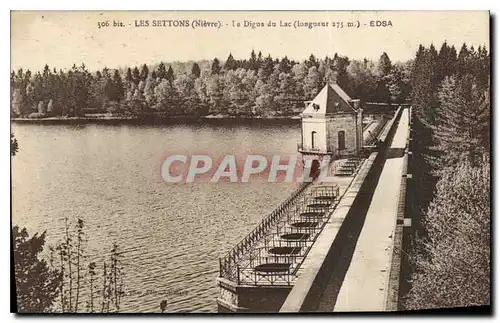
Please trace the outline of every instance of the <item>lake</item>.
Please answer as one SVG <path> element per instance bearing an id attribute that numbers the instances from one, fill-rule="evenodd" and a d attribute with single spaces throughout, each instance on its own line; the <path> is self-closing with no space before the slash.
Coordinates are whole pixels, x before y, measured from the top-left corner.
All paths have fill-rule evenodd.
<path id="1" fill-rule="evenodd" d="M 208 154 L 215 160 L 232 153 L 240 160 L 250 154 L 271 155 L 295 155 L 300 135 L 300 124 L 199 124 L 158 126 L 85 124 L 81 125 L 49 125 L 12 123 L 12 130 L 19 143 L 19 152 L 12 159 L 13 225 L 25 226 L 30 234 L 47 230 L 47 244 L 54 244 L 63 237 L 65 217 L 73 223 L 78 216 L 84 220 L 89 254 L 101 265 L 100 258 L 111 250 L 112 244 L 116 241 L 123 252 L 124 288 L 125 295 L 121 305 L 121 312 L 158 312 L 160 300 L 168 299 L 167 312 L 216 312 L 218 260 L 257 225 L 264 216 L 269 213 L 294 190 L 296 183 L 268 183 L 265 176 L 253 175 L 249 183 L 211 182 L 203 179 L 192 183 L 166 183 L 161 176 L 161 168 L 166 156 L 174 154 Z"/>

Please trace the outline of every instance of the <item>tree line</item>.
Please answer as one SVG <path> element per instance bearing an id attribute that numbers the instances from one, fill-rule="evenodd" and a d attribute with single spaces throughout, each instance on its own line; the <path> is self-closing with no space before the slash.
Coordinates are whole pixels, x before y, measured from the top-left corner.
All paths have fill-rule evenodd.
<path id="1" fill-rule="evenodd" d="M 83 63 L 66 71 L 45 66 L 41 72 L 34 73 L 21 69 L 11 72 L 11 116 L 36 118 L 49 117 L 81 116 L 92 113 L 103 113 L 119 116 L 138 116 L 151 114 L 170 116 L 200 116 L 213 115 L 236 116 L 288 116 L 302 112 L 303 101 L 312 99 L 327 82 L 337 82 L 351 97 L 373 102 L 401 102 L 409 98 L 411 90 L 411 62 L 392 63 L 387 53 L 383 53 L 378 61 L 365 60 L 353 60 L 337 54 L 320 59 L 311 54 L 309 58 L 299 63 L 284 57 L 280 59 L 252 51 L 248 59 L 237 60 L 230 53 L 224 63 L 217 58 L 209 62 L 193 62 L 189 65 L 178 63 L 167 66 L 162 62 L 156 66 L 141 65 L 124 69 L 104 69 L 90 73 Z"/>
<path id="2" fill-rule="evenodd" d="M 463 44 L 459 51 L 445 42 L 438 52 L 434 46 L 426 47 L 421 45 L 416 54 L 412 71 L 412 104 L 414 112 L 413 135 L 413 178 L 414 219 L 420 219 L 411 235 L 407 264 L 413 269 L 403 307 L 409 309 L 446 308 L 479 305 L 489 305 L 491 300 L 490 289 L 490 225 L 491 221 L 490 206 L 491 201 L 490 180 L 490 56 L 485 47 L 474 48 Z"/>

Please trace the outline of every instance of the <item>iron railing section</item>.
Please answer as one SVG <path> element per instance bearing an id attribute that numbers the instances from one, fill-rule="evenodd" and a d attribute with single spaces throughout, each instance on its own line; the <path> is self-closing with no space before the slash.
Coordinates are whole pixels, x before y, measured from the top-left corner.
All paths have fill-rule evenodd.
<path id="1" fill-rule="evenodd" d="M 315 228 L 317 231 L 316 233 L 312 235 L 312 240 L 310 246 L 306 249 L 302 259 L 301 260 L 294 269 L 292 273 L 295 277 L 297 276 L 297 272 L 300 268 L 308 253 L 311 247 L 315 242 L 320 233 L 323 229 L 330 219 L 332 213 L 331 210 L 336 208 L 338 203 L 341 197 L 337 195 L 334 201 L 332 201 L 332 204 L 327 208 L 326 212 L 326 216 L 321 221 L 319 226 Z"/>
<path id="2" fill-rule="evenodd" d="M 244 261 L 240 261 L 236 267 L 234 280 L 240 285 L 290 285 L 297 278 L 299 270 L 307 254 L 328 221 L 331 214 L 330 210 L 335 207 L 339 199 L 338 190 L 338 186 L 334 185 L 329 187 L 324 186 L 316 188 L 314 190 L 300 197 L 295 204 L 294 212 L 289 212 L 286 220 L 282 219 L 286 226 L 286 230 L 277 224 L 276 229 L 276 234 L 272 233 L 266 236 L 262 245 L 249 253 L 249 258 Z M 312 208 L 307 205 L 317 202 L 315 196 L 328 196 L 333 197 L 329 206 L 325 206 L 321 211 L 325 212 L 325 216 L 315 219 L 319 224 L 315 227 L 310 227 L 296 228 L 289 226 L 292 222 L 305 220 L 301 213 L 309 211 L 320 211 L 316 208 Z M 286 263 L 291 265 L 285 272 L 274 272 L 264 273 L 254 270 L 257 265 L 269 263 Z M 273 247 L 282 247 L 284 246 L 301 247 L 299 254 L 288 254 L 278 255 L 269 253 L 269 249 Z M 280 238 L 282 233 L 310 233 L 309 239 L 303 240 L 287 241 Z"/>
<path id="3" fill-rule="evenodd" d="M 332 185 L 330 191 L 330 188 L 326 188 L 327 192 L 329 193 L 333 192 L 335 194 L 335 198 L 333 199 L 331 204 L 326 210 L 326 215 L 323 220 L 318 227 L 314 228 L 318 231 L 312 235 L 312 240 L 310 245 L 306 249 L 302 257 L 300 262 L 294 267 L 290 274 L 292 276 L 295 278 L 297 277 L 297 273 L 305 259 L 312 246 L 316 241 L 320 233 L 328 222 L 333 212 L 332 210 L 336 209 L 336 208 L 339 203 L 341 198 L 342 198 L 339 194 L 339 187 L 336 185 Z M 320 192 L 315 194 L 315 192 L 311 193 L 314 196 L 322 196 L 323 192 L 321 190 L 322 187 L 319 187 L 315 190 Z M 357 169 L 361 163 L 361 159 L 357 159 Z"/>
<path id="4" fill-rule="evenodd" d="M 237 281 L 239 285 L 291 285 L 296 277 L 292 273 L 290 269 L 286 271 L 281 272 L 263 273 L 256 272 L 255 270 L 242 269 L 238 266 L 237 273 L 238 271 L 238 281 Z"/>
<path id="5" fill-rule="evenodd" d="M 336 152 L 333 148 L 329 147 L 328 147 L 325 149 L 321 149 L 317 147 L 308 147 L 303 145 L 303 143 L 299 142 L 297 142 L 297 151 L 308 153 L 306 152 L 312 153 L 331 154 L 335 154 Z M 328 140 L 327 138 L 327 142 L 331 142 Z"/>
<path id="6" fill-rule="evenodd" d="M 230 250 L 226 256 L 219 259 L 219 276 L 233 281 L 236 275 L 237 277 L 236 268 L 237 263 L 248 250 L 265 236 L 266 232 L 287 212 L 295 199 L 312 183 L 317 179 L 319 172 L 317 172 L 313 177 L 313 181 L 301 183 L 299 187 L 284 201 L 271 213 L 263 219 L 259 225 Z"/>
<path id="7" fill-rule="evenodd" d="M 306 258 L 311 248 L 330 219 L 332 212 L 337 206 L 341 199 L 338 186 L 334 184 L 329 186 L 325 185 L 315 187 L 310 191 L 302 195 L 295 202 L 293 207 L 288 214 L 286 219 L 280 218 L 276 226 L 276 230 L 267 235 L 261 245 L 252 249 L 245 260 L 240 260 L 236 266 L 234 272 L 234 280 L 239 285 L 292 285 L 298 276 L 298 272 Z M 317 210 L 308 206 L 315 201 L 317 196 L 322 196 L 335 197 L 330 200 L 331 204 L 323 209 L 325 216 L 317 219 L 318 223 L 317 227 L 303 228 L 295 228 L 289 225 L 295 221 L 305 220 L 300 214 L 308 211 Z M 266 272 L 260 272 L 255 270 L 256 266 L 262 264 L 271 263 L 287 263 L 291 265 L 286 271 Z M 269 253 L 269 249 L 273 247 L 282 247 L 284 246 L 300 247 L 302 248 L 298 254 L 290 254 L 278 255 Z M 308 233 L 311 235 L 305 240 L 301 240 L 287 241 L 280 238 L 282 233 Z M 284 225 L 279 225 L 280 221 Z"/>

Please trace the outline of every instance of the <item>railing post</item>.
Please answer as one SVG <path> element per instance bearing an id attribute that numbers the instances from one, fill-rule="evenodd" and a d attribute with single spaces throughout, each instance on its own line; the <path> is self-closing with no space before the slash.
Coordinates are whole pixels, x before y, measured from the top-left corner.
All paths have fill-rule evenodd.
<path id="1" fill-rule="evenodd" d="M 240 285 L 240 269 L 238 264 L 237 267 L 237 284 Z"/>

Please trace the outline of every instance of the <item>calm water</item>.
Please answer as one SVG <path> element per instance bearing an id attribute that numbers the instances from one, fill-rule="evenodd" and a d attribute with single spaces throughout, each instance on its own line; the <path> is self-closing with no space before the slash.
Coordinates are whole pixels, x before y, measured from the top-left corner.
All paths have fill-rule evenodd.
<path id="1" fill-rule="evenodd" d="M 204 182 L 168 184 L 163 181 L 160 170 L 165 156 L 175 153 L 208 153 L 215 159 L 231 153 L 246 158 L 247 154 L 295 154 L 297 141 L 301 138 L 299 125 L 185 125 L 181 126 L 43 125 L 13 124 L 12 129 L 20 145 L 19 153 L 12 159 L 13 213 L 13 224 L 27 227 L 30 233 L 47 230 L 49 245 L 57 242 L 62 236 L 65 218 L 81 217 L 85 220 L 90 252 L 95 260 L 110 250 L 115 240 L 124 251 L 124 288 L 126 295 L 122 301 L 122 310 L 129 312 L 158 312 L 161 299 L 168 299 L 167 312 L 216 312 L 218 258 L 222 256 L 293 190 L 296 184 L 284 183 L 267 183 L 267 178 L 252 177 L 251 183 L 210 183 Z"/>

